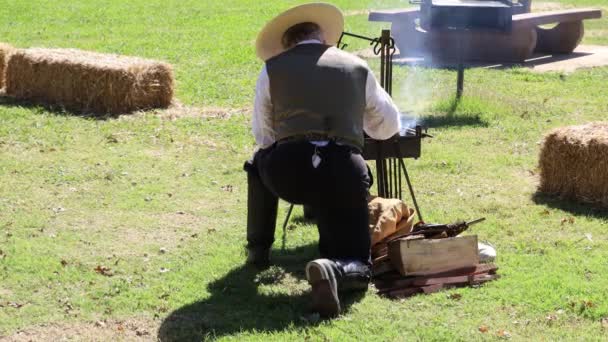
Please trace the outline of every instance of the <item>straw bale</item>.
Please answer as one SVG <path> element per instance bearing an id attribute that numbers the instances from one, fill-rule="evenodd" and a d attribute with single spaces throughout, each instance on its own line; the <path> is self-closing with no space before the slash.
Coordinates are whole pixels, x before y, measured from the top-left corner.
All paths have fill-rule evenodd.
<path id="1" fill-rule="evenodd" d="M 11 96 L 45 104 L 61 106 L 71 111 L 100 114 L 117 114 L 154 108 L 167 108 L 171 102 L 173 94 L 173 74 L 171 66 L 165 63 L 133 57 L 97 53 L 73 49 L 51 49 L 33 48 L 15 52 L 8 63 L 6 78 L 6 93 Z"/>
<path id="2" fill-rule="evenodd" d="M 5 76 L 6 66 L 9 58 L 14 49 L 13 47 L 9 45 L 4 43 L 0 43 L 0 89 L 4 87 L 5 81 Z"/>
<path id="3" fill-rule="evenodd" d="M 563 198 L 576 200 L 582 202 L 596 204 L 608 208 L 608 122 L 598 122 L 579 126 L 573 126 L 556 129 L 546 136 L 540 155 L 540 192 L 558 195 Z"/>

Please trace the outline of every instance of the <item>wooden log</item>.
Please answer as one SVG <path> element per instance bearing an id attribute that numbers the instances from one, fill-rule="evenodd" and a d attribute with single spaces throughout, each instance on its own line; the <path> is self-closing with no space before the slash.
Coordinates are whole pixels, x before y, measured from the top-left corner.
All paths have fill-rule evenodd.
<path id="1" fill-rule="evenodd" d="M 537 42 L 535 52 L 550 54 L 568 54 L 573 52 L 575 48 L 579 45 L 584 35 L 584 25 L 582 21 L 578 21 L 574 22 L 567 22 L 561 23 L 550 29 L 544 29 L 540 27 L 536 27 L 537 37 Z"/>
<path id="2" fill-rule="evenodd" d="M 530 27 L 534 27 L 547 24 L 569 22 L 576 22 L 588 19 L 598 19 L 602 17 L 602 11 L 598 9 L 583 8 L 581 9 L 559 10 L 555 11 L 539 12 L 520 14 L 512 16 L 512 23 L 514 28 L 523 26 Z"/>
<path id="3" fill-rule="evenodd" d="M 392 263 L 388 260 L 373 264 L 372 269 L 373 276 L 376 277 L 383 274 L 390 272 L 396 271 L 395 268 Z"/>
<path id="4" fill-rule="evenodd" d="M 381 294 L 405 288 L 420 287 L 439 285 L 457 285 L 461 284 L 466 285 L 473 285 L 495 279 L 499 276 L 495 274 L 484 273 L 482 274 L 466 275 L 447 277 L 428 278 L 426 277 L 412 277 L 408 282 L 404 282 L 398 286 L 387 288 L 381 288 L 379 292 Z"/>
<path id="5" fill-rule="evenodd" d="M 374 281 L 375 286 L 379 289 L 400 288 L 409 286 L 416 280 L 423 282 L 427 279 L 431 279 L 460 276 L 466 276 L 482 274 L 495 274 L 498 268 L 495 264 L 479 264 L 474 266 L 456 269 L 443 272 L 422 274 L 414 277 L 404 277 L 400 274 L 392 273 L 386 273 L 380 278 L 375 278 Z"/>
<path id="6" fill-rule="evenodd" d="M 392 298 L 405 298 L 419 293 L 423 293 L 427 294 L 437 292 L 443 289 L 454 287 L 460 287 L 464 286 L 477 285 L 493 280 L 498 279 L 499 275 L 483 274 L 469 276 L 453 277 L 438 279 L 434 282 L 419 286 L 415 285 L 408 287 L 401 288 L 378 292 L 381 295 L 385 295 Z"/>
<path id="7" fill-rule="evenodd" d="M 433 240 L 429 239 L 415 240 L 407 240 L 399 239 L 389 243 L 388 252 L 390 260 L 394 267 L 403 275 L 417 275 L 422 273 L 437 272 L 473 266 L 479 264 L 478 245 L 477 236 L 474 235 L 470 236 L 462 236 L 451 238 Z"/>

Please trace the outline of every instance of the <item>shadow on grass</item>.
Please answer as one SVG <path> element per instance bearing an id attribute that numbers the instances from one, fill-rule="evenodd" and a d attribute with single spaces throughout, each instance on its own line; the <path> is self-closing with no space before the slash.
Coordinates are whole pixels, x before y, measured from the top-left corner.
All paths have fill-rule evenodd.
<path id="1" fill-rule="evenodd" d="M 307 217 L 303 215 L 294 215 L 290 220 L 290 224 L 302 225 L 311 224 L 315 224 L 315 222 L 314 218 Z"/>
<path id="2" fill-rule="evenodd" d="M 479 116 L 475 115 L 463 115 L 449 114 L 448 115 L 440 116 L 424 116 L 420 118 L 422 126 L 430 128 L 449 127 L 462 127 L 467 126 L 488 127 L 488 123 L 482 120 Z"/>
<path id="3" fill-rule="evenodd" d="M 532 195 L 532 199 L 536 204 L 548 206 L 549 208 L 562 210 L 570 213 L 575 216 L 584 216 L 602 219 L 608 219 L 608 209 L 595 206 L 591 204 L 584 204 L 565 199 L 562 199 L 556 196 L 538 192 Z"/>
<path id="4" fill-rule="evenodd" d="M 444 114 L 442 115 L 431 115 L 421 116 L 419 119 L 422 125 L 422 126 L 430 128 L 447 127 L 459 127 L 468 126 L 487 127 L 489 126 L 487 122 L 483 120 L 479 114 L 467 112 L 459 112 L 459 109 L 467 111 L 471 109 L 466 107 L 471 105 L 470 102 L 463 103 L 464 100 L 455 97 L 449 100 L 443 101 L 435 106 L 434 111 Z"/>
<path id="5" fill-rule="evenodd" d="M 51 105 L 34 102 L 32 101 L 16 99 L 0 93 L 0 106 L 8 108 L 26 108 L 38 114 L 46 114 L 46 113 L 58 116 L 73 117 L 77 117 L 94 120 L 100 120 L 100 121 L 118 118 L 121 114 L 101 114 L 89 113 L 70 111 L 60 106 Z"/>
<path id="6" fill-rule="evenodd" d="M 166 317 L 158 331 L 158 339 L 162 342 L 200 340 L 251 332 L 274 332 L 308 326 L 315 323 L 305 319 L 309 302 L 309 293 L 294 289 L 295 295 L 267 291 L 261 294 L 258 288 L 262 285 L 273 285 L 288 274 L 299 282 L 305 279 L 304 267 L 307 262 L 318 257 L 316 244 L 309 245 L 283 251 L 273 251 L 273 263 L 276 267 L 260 272 L 249 266 L 238 266 L 223 277 L 209 284 L 207 288 L 212 295 L 207 299 L 187 305 L 174 311 Z M 341 304 L 346 311 L 353 304 L 363 298 L 364 293 L 356 293 L 341 299 Z M 289 287 L 291 283 L 279 285 Z"/>

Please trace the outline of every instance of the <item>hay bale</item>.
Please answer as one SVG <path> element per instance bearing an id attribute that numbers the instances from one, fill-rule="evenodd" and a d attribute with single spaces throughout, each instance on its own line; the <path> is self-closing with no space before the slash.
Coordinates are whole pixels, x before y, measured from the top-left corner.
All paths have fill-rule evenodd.
<path id="1" fill-rule="evenodd" d="M 608 122 L 599 122 L 578 126 L 573 126 L 556 129 L 546 136 L 540 155 L 540 191 L 545 193 L 558 195 L 563 198 L 576 200 L 581 202 L 597 204 L 604 207 L 608 207 Z"/>
<path id="2" fill-rule="evenodd" d="M 167 108 L 171 102 L 173 94 L 173 75 L 171 66 L 165 63 L 138 58 L 91 52 L 73 49 L 50 49 L 34 48 L 16 51 L 9 60 L 6 77 L 6 93 L 11 96 L 49 105 L 59 105 L 71 111 L 82 113 L 117 114 L 154 108 Z"/>
<path id="3" fill-rule="evenodd" d="M 14 49 L 13 47 L 9 45 L 4 43 L 0 43 L 0 89 L 4 88 L 5 82 L 5 78 L 6 66 L 9 58 Z"/>

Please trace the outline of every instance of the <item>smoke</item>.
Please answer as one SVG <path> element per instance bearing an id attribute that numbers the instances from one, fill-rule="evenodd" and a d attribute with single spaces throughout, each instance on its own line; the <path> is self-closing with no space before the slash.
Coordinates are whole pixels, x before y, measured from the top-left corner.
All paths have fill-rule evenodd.
<path id="1" fill-rule="evenodd" d="M 413 65 L 407 68 L 407 73 L 404 79 L 398 82 L 395 93 L 398 97 L 396 100 L 398 100 L 400 105 L 400 109 L 410 115 L 416 116 L 426 108 L 431 103 L 435 96 L 433 96 L 436 85 L 431 75 L 425 68 Z"/>

